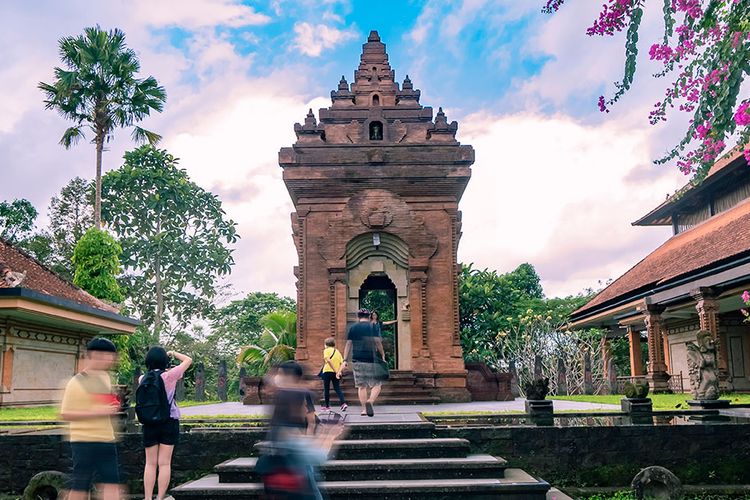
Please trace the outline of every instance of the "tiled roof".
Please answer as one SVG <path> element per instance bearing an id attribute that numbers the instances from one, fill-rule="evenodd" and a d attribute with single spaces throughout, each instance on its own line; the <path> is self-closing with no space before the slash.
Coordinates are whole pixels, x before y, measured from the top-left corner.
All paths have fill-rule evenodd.
<path id="1" fill-rule="evenodd" d="M 721 213 L 690 229 L 671 238 L 603 290 L 584 306 L 573 313 L 573 318 L 580 317 L 583 313 L 606 309 L 606 306 L 684 275 L 708 268 L 722 261 L 750 251 L 750 199 L 742 202 L 728 211 Z"/>
<path id="2" fill-rule="evenodd" d="M 0 239 L 0 274 L 5 274 L 5 267 L 16 273 L 27 273 L 20 287 L 32 290 L 41 293 L 75 302 L 79 304 L 112 313 L 119 313 L 118 309 L 98 299 L 57 275 L 32 257 L 4 240 Z M 6 281 L 0 278 L 0 288 L 7 288 L 12 286 Z"/>
<path id="3" fill-rule="evenodd" d="M 690 199 L 711 185 L 718 178 L 723 176 L 716 175 L 731 165 L 733 169 L 742 168 L 747 168 L 747 161 L 744 160 L 744 146 L 738 145 L 725 154 L 722 158 L 716 161 L 709 171 L 705 179 L 701 183 L 695 184 L 691 181 L 677 191 L 674 195 L 670 196 L 663 202 L 648 213 L 632 223 L 632 225 L 672 225 L 672 211 L 675 205 Z"/>

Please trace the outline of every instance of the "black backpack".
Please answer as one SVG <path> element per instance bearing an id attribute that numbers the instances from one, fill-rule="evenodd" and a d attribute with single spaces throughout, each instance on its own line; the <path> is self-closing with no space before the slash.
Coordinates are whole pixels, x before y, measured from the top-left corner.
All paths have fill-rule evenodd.
<path id="1" fill-rule="evenodd" d="M 149 370 L 143 377 L 136 391 L 136 397 L 135 412 L 140 423 L 146 425 L 150 425 L 163 423 L 169 420 L 171 403 L 168 399 L 165 386 L 161 375 L 163 370 Z"/>

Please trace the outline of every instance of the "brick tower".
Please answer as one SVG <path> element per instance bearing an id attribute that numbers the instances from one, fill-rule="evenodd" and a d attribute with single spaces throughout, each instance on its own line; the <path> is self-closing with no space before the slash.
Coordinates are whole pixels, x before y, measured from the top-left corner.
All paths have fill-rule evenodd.
<path id="1" fill-rule="evenodd" d="M 354 321 L 365 290 L 384 289 L 393 299 L 396 320 L 394 346 L 397 370 L 413 373 L 420 384 L 430 387 L 444 401 L 464 401 L 469 399 L 459 334 L 457 249 L 461 233 L 461 215 L 457 205 L 469 180 L 474 159 L 473 147 L 456 142 L 457 122 L 448 122 L 441 108 L 433 119 L 433 109 L 419 104 L 420 94 L 407 76 L 399 87 L 377 31 L 369 35 L 351 86 L 343 76 L 336 90 L 331 92 L 332 106 L 319 110 L 319 121 L 310 110 L 303 124 L 295 124 L 296 144 L 279 152 L 279 163 L 283 170 L 283 178 L 296 209 L 292 216 L 293 237 L 299 260 L 294 272 L 297 278 L 298 330 L 297 359 L 316 372 L 322 364 L 322 348 L 325 337 L 334 336 L 343 347 L 348 322 Z"/>

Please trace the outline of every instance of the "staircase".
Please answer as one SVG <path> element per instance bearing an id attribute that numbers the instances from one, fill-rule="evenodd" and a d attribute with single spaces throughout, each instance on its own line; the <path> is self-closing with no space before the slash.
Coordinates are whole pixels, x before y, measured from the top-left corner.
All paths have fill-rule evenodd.
<path id="1" fill-rule="evenodd" d="M 377 404 L 436 404 L 440 402 L 440 398 L 434 394 L 433 388 L 417 382 L 415 375 L 412 371 L 392 370 L 388 381 L 384 381 Z M 357 390 L 354 386 L 353 374 L 349 373 L 342 378 L 341 384 L 347 403 L 357 405 L 358 401 Z M 332 407 L 338 407 L 338 397 L 332 387 L 330 401 Z M 321 397 L 320 402 L 323 403 L 321 382 L 318 386 Z"/>
<path id="2" fill-rule="evenodd" d="M 569 498 L 546 483 L 518 469 L 510 468 L 504 459 L 486 455 L 471 455 L 468 440 L 455 438 L 433 438 L 435 425 L 428 422 L 389 424 L 350 424 L 347 439 L 338 442 L 336 456 L 320 468 L 321 489 L 326 497 L 332 500 L 342 500 L 351 498 L 386 500 L 430 499 L 434 500 L 462 498 L 487 499 L 540 500 L 550 498 L 560 500 Z M 215 467 L 215 473 L 177 487 L 170 492 L 175 500 L 216 499 L 260 499 L 262 485 L 254 469 L 257 457 L 244 457 L 223 462 Z"/>

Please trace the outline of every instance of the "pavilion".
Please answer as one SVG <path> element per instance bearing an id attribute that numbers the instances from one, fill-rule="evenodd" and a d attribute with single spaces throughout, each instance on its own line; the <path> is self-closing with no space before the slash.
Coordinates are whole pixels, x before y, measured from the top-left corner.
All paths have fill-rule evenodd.
<path id="1" fill-rule="evenodd" d="M 722 390 L 750 390 L 750 325 L 745 320 L 741 295 L 750 285 L 750 168 L 740 148 L 736 148 L 717 162 L 702 183 L 690 183 L 632 224 L 640 226 L 672 226 L 673 236 L 594 297 L 591 301 L 573 313 L 571 319 L 574 328 L 601 328 L 609 331 L 608 337 L 627 335 L 630 345 L 630 375 L 635 378 L 645 376 L 654 392 L 689 390 L 686 342 L 695 341 L 697 330 L 708 330 L 719 345 L 718 364 Z M 645 373 L 640 339 L 645 333 L 648 354 Z"/>
<path id="2" fill-rule="evenodd" d="M 78 371 L 79 361 L 89 339 L 102 334 L 131 334 L 139 324 L 137 320 L 120 315 L 118 309 L 96 298 L 60 277 L 27 254 L 6 241 L 0 240 L 0 406 L 46 404 L 59 402 L 65 382 Z"/>

